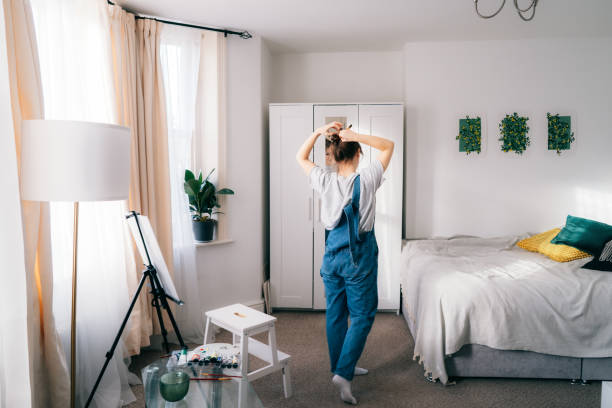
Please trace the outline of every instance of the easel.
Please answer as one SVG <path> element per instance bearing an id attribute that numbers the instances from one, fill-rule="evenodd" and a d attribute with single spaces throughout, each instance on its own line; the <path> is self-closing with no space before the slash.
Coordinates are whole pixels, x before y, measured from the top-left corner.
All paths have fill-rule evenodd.
<path id="1" fill-rule="evenodd" d="M 85 405 L 85 408 L 89 406 L 97 389 L 107 367 L 114 354 L 116 348 L 132 311 L 146 280 L 148 279 L 153 297 L 152 301 L 152 305 L 156 310 L 160 325 L 163 342 L 166 352 L 170 352 L 166 331 L 162 316 L 161 308 L 165 309 L 168 315 L 180 345 L 183 350 L 187 348 L 183 340 L 176 322 L 169 306 L 167 298 L 181 306 L 183 302 L 167 294 L 164 289 L 159 280 L 155 266 L 152 264 L 138 218 L 139 214 L 135 211 L 131 211 L 126 217 L 128 219 L 134 216 L 146 257 L 145 271 L 143 271 L 142 276 L 137 289 L 131 301 L 130 305 L 112 345 L 110 350 L 106 354 L 106 359 Z"/>

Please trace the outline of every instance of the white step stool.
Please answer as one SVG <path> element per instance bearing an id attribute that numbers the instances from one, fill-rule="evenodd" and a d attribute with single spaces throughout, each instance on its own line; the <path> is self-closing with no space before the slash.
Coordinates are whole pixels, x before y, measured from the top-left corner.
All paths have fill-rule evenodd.
<path id="1" fill-rule="evenodd" d="M 281 370 L 283 378 L 283 385 L 285 398 L 289 398 L 292 393 L 289 362 L 291 356 L 278 350 L 276 341 L 275 326 L 276 318 L 241 304 L 235 304 L 206 312 L 206 324 L 204 344 L 213 343 L 213 330 L 211 324 L 230 331 L 233 336 L 233 344 L 237 345 L 237 337 L 240 337 L 241 353 L 241 375 L 250 382 L 265 375 Z M 249 373 L 248 368 L 248 358 L 249 354 L 269 363 L 268 365 Z M 268 331 L 268 345 L 250 337 Z"/>

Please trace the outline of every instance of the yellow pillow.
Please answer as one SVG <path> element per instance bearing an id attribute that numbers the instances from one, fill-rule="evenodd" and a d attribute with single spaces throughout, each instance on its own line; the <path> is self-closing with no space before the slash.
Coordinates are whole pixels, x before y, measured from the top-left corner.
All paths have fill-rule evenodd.
<path id="1" fill-rule="evenodd" d="M 588 257 L 591 255 L 570 246 L 559 244 L 553 244 L 550 242 L 560 231 L 559 227 L 549 231 L 532 236 L 518 242 L 517 246 L 532 252 L 537 252 L 542 254 L 557 262 L 566 262 Z"/>

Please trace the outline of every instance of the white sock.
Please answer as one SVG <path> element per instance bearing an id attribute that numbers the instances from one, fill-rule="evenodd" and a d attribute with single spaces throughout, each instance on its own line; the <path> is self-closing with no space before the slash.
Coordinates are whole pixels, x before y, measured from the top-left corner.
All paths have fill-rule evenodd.
<path id="1" fill-rule="evenodd" d="M 341 398 L 344 402 L 355 405 L 357 404 L 357 400 L 355 398 L 352 394 L 351 387 L 351 382 L 342 377 L 338 375 L 334 375 L 332 379 L 333 384 L 339 389 Z"/>
<path id="2" fill-rule="evenodd" d="M 359 367 L 356 366 L 354 370 L 354 375 L 356 376 L 360 376 L 368 374 L 369 371 L 367 369 Z"/>

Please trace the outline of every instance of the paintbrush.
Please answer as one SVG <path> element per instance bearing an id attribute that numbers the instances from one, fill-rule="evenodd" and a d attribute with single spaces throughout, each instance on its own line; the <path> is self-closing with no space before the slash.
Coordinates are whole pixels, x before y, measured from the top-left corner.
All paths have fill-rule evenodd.
<path id="1" fill-rule="evenodd" d="M 220 374 L 202 373 L 199 374 L 201 375 L 215 377 L 219 377 L 236 378 L 242 378 L 242 376 L 237 376 Z"/>

